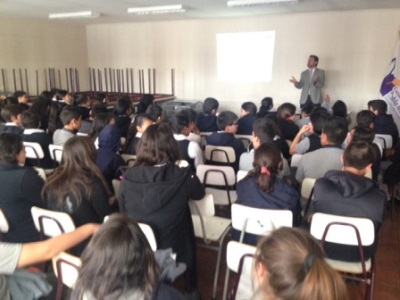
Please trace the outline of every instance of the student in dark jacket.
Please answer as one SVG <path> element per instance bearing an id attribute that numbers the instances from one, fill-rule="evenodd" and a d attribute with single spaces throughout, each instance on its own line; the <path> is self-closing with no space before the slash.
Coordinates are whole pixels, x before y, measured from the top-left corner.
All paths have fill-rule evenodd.
<path id="1" fill-rule="evenodd" d="M 44 158 L 40 160 L 40 167 L 46 169 L 53 169 L 54 165 L 53 161 L 50 155 L 49 146 L 52 142 L 51 136 L 46 133 L 43 129 L 39 129 L 40 125 L 40 116 L 28 110 L 27 110 L 22 113 L 22 124 L 25 129 L 22 136 L 24 142 L 31 142 L 38 143 L 41 147 L 43 151 Z M 38 163 L 36 159 L 27 159 L 26 165 L 31 166 L 38 166 Z"/>
<path id="2" fill-rule="evenodd" d="M 276 116 L 276 111 L 272 111 L 274 105 L 273 104 L 273 98 L 271 97 L 266 97 L 261 100 L 261 104 L 259 108 L 259 110 L 257 114 L 257 118 L 263 118 L 268 115 Z"/>
<path id="3" fill-rule="evenodd" d="M 234 149 L 236 157 L 236 161 L 234 164 L 235 171 L 236 169 L 237 171 L 239 162 L 240 155 L 246 151 L 246 150 L 241 140 L 235 138 L 234 134 L 237 132 L 238 126 L 238 118 L 236 114 L 230 111 L 224 111 L 219 114 L 217 119 L 218 127 L 220 131 L 213 133 L 206 137 L 206 141 L 208 145 L 232 147 Z"/>
<path id="4" fill-rule="evenodd" d="M 251 135 L 252 133 L 253 128 L 253 124 L 256 118 L 257 108 L 257 106 L 252 102 L 246 102 L 242 104 L 241 109 L 241 116 L 239 120 L 238 121 L 238 127 L 237 134 L 246 135 Z"/>
<path id="5" fill-rule="evenodd" d="M 126 142 L 125 153 L 127 154 L 136 155 L 136 148 L 139 141 L 143 133 L 147 128 L 149 126 L 153 124 L 153 122 L 151 118 L 147 115 L 143 113 L 141 113 L 136 115 L 131 126 L 129 130 L 128 135 Z"/>
<path id="6" fill-rule="evenodd" d="M 196 256 L 196 246 L 193 225 L 188 204 L 189 199 L 198 200 L 205 196 L 204 188 L 196 175 L 191 171 L 190 167 L 181 168 L 176 165 L 176 161 L 180 159 L 178 145 L 169 126 L 163 123 L 149 126 L 142 136 L 137 149 L 137 159 L 133 168 L 127 170 L 121 183 L 119 201 L 121 212 L 136 220 L 150 225 L 155 233 L 158 249 L 172 248 L 177 255 L 177 262 L 186 263 L 188 270 L 187 286 L 196 293 L 197 283 Z"/>
<path id="7" fill-rule="evenodd" d="M 237 195 L 237 203 L 255 208 L 268 209 L 287 209 L 292 211 L 293 215 L 293 219 L 297 224 L 300 214 L 300 208 L 299 195 L 296 189 L 290 185 L 288 181 L 278 178 L 278 174 L 282 167 L 282 159 L 280 151 L 274 143 L 270 142 L 260 145 L 255 151 L 253 164 L 254 168 L 244 179 L 238 182 L 236 187 Z M 258 237 L 250 234 L 245 234 L 244 242 L 254 245 L 257 244 Z M 233 238 L 238 240 L 240 235 L 239 231 L 233 229 Z"/>
<path id="8" fill-rule="evenodd" d="M 198 114 L 196 122 L 197 127 L 200 132 L 214 132 L 218 130 L 217 121 L 217 117 L 216 115 L 218 110 L 219 104 L 219 102 L 214 98 L 209 97 L 204 100 L 203 107 L 203 113 Z"/>
<path id="9" fill-rule="evenodd" d="M 10 228 L 9 232 L 3 235 L 4 241 L 14 243 L 21 243 L 32 242 L 40 240 L 40 234 L 36 229 L 31 214 L 31 210 L 32 206 L 46 207 L 41 198 L 41 191 L 44 183 L 35 170 L 29 167 L 22 167 L 25 162 L 25 152 L 21 136 L 14 133 L 0 133 L 0 207 L 8 220 Z"/>
<path id="10" fill-rule="evenodd" d="M 292 141 L 295 137 L 297 134 L 299 130 L 298 126 L 294 123 L 296 108 L 296 106 L 290 103 L 283 103 L 282 105 L 278 107 L 277 112 L 276 118 L 269 116 L 270 117 L 276 120 L 280 132 L 279 136 L 283 139 Z"/>
<path id="11" fill-rule="evenodd" d="M 21 120 L 21 115 L 24 110 L 20 105 L 16 104 L 9 104 L 4 107 L 1 111 L 1 115 L 2 119 L 7 123 L 3 124 L 0 124 L 0 132 L 8 132 L 17 134 L 22 135 L 23 131 Z"/>
<path id="12" fill-rule="evenodd" d="M 375 228 L 375 242 L 370 246 L 364 248 L 366 259 L 370 258 L 375 253 L 378 242 L 378 236 L 379 230 L 382 224 L 386 203 L 386 196 L 373 181 L 365 176 L 371 168 L 374 161 L 374 152 L 371 146 L 364 142 L 351 142 L 344 151 L 343 158 L 343 171 L 333 170 L 327 172 L 324 177 L 317 180 L 314 186 L 314 199 L 313 203 L 314 211 L 330 214 L 342 216 L 365 218 L 372 220 Z M 350 261 L 358 261 L 360 260 L 358 247 L 337 244 L 326 242 L 324 246 L 328 258 Z"/>
<path id="13" fill-rule="evenodd" d="M 120 137 L 127 137 L 128 130 L 131 123 L 131 120 L 130 115 L 132 114 L 132 110 L 131 105 L 132 105 L 131 100 L 129 97 L 125 96 L 118 99 L 115 106 L 113 114 L 114 114 L 115 124 L 119 131 L 120 135 Z"/>
<path id="14" fill-rule="evenodd" d="M 101 132 L 98 138 L 98 146 L 96 163 L 98 167 L 99 167 L 110 187 L 112 186 L 112 180 L 117 178 L 122 174 L 119 171 L 120 167 L 127 165 L 119 153 L 121 150 L 121 144 L 119 132 L 115 125 L 107 125 Z"/>

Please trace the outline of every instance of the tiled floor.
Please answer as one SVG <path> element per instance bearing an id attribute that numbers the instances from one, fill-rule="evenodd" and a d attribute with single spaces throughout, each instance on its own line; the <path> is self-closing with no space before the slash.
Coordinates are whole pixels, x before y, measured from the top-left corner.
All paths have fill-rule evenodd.
<path id="1" fill-rule="evenodd" d="M 396 204 L 396 212 L 395 221 L 392 222 L 388 211 L 383 225 L 381 229 L 378 251 L 376 257 L 376 275 L 374 297 L 375 300 L 400 300 L 400 249 L 399 245 L 400 239 L 400 204 Z M 198 265 L 199 288 L 201 292 L 203 299 L 207 300 L 211 299 L 212 293 L 212 285 L 217 256 L 215 251 L 197 247 Z M 364 288 L 363 284 L 347 283 L 352 300 L 363 299 Z M 216 299 L 222 299 L 224 277 L 226 264 L 224 254 L 222 260 L 222 266 L 217 287 L 217 295 Z"/>

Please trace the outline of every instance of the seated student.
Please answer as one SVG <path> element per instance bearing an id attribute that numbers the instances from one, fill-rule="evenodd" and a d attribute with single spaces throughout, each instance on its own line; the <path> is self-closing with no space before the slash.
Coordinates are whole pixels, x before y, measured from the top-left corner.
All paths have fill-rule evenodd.
<path id="1" fill-rule="evenodd" d="M 44 129 L 39 129 L 40 125 L 40 116 L 28 110 L 27 110 L 22 113 L 22 124 L 25 129 L 22 136 L 23 141 L 27 142 L 31 142 L 38 143 L 41 147 L 44 154 L 44 158 L 40 160 L 40 167 L 47 169 L 52 169 L 54 165 L 53 161 L 50 155 L 49 146 L 52 142 L 51 136 L 45 133 Z M 37 159 L 27 159 L 26 165 L 31 166 L 37 166 Z"/>
<path id="2" fill-rule="evenodd" d="M 153 122 L 148 115 L 144 114 L 145 113 L 141 113 L 136 115 L 131 126 L 129 130 L 127 139 L 126 144 L 125 153 L 134 155 L 136 154 L 136 150 L 137 144 L 139 141 L 143 133 L 146 129 L 149 126 L 153 124 Z"/>
<path id="3" fill-rule="evenodd" d="M 102 223 L 104 218 L 116 209 L 110 206 L 112 199 L 112 195 L 105 179 L 96 164 L 96 150 L 91 140 L 87 137 L 75 136 L 66 142 L 63 149 L 63 155 L 61 164 L 47 179 L 42 191 L 43 199 L 46 201 L 48 209 L 68 213 L 74 222 L 75 226 L 79 226 L 88 223 Z M 82 251 L 85 245 L 83 244 L 76 248 L 74 252 L 79 255 Z"/>
<path id="4" fill-rule="evenodd" d="M 75 94 L 74 97 L 74 104 L 78 107 L 81 112 L 82 116 L 82 120 L 85 120 L 89 118 L 92 104 L 92 101 L 87 94 L 86 94 L 80 93 L 82 94 Z"/>
<path id="5" fill-rule="evenodd" d="M 332 115 L 335 116 L 345 118 L 348 124 L 350 125 L 351 123 L 351 118 L 347 111 L 347 107 L 345 102 L 341 100 L 338 100 L 333 104 L 332 109 Z"/>
<path id="6" fill-rule="evenodd" d="M 188 205 L 190 199 L 198 200 L 205 196 L 204 188 L 196 175 L 191 171 L 190 167 L 179 168 L 175 162 L 180 159 L 179 152 L 179 147 L 168 124 L 163 123 L 152 125 L 147 128 L 138 144 L 137 153 L 137 159 L 134 166 L 126 171 L 120 187 L 119 203 L 121 212 L 136 220 L 150 225 L 155 234 L 158 248 L 163 249 L 172 248 L 174 253 L 177 253 L 176 261 L 185 263 L 188 270 L 187 287 L 195 293 L 197 288 L 196 251 L 195 239 L 193 226 Z"/>
<path id="7" fill-rule="evenodd" d="M 13 133 L 0 133 L 0 207 L 3 211 L 10 225 L 10 231 L 3 235 L 4 240 L 8 242 L 22 243 L 36 241 L 40 240 L 40 234 L 36 229 L 31 214 L 31 206 L 45 207 L 45 203 L 41 200 L 41 192 L 43 185 L 43 181 L 39 176 L 35 170 L 29 167 L 23 167 L 25 163 L 25 151 L 21 136 Z"/>
<path id="8" fill-rule="evenodd" d="M 59 112 L 60 111 L 64 110 L 62 109 L 68 106 L 72 106 L 74 103 L 74 99 L 72 95 L 66 90 L 58 89 L 56 95 L 57 100 L 56 104 L 59 108 Z"/>
<path id="9" fill-rule="evenodd" d="M 372 100 L 368 102 L 368 109 L 373 112 L 376 116 L 374 129 L 376 134 L 384 134 L 391 135 L 393 140 L 393 144 L 392 148 L 396 148 L 397 143 L 399 138 L 399 134 L 398 129 L 393 119 L 392 115 L 387 114 L 387 103 L 383 100 Z"/>
<path id="10" fill-rule="evenodd" d="M 300 118 L 296 123 L 296 125 L 300 128 L 302 128 L 302 126 L 307 125 L 310 123 L 310 117 L 309 117 L 313 109 L 313 106 L 311 105 L 306 105 L 301 108 L 301 113 Z"/>
<path id="11" fill-rule="evenodd" d="M 115 125 L 106 125 L 100 133 L 98 137 L 98 146 L 96 163 L 101 171 L 110 187 L 112 187 L 112 180 L 119 178 L 120 174 L 119 170 L 121 166 L 126 166 L 126 162 L 124 161 L 119 153 L 121 150 L 121 143 L 120 138 L 119 131 Z"/>
<path id="12" fill-rule="evenodd" d="M 206 137 L 206 141 L 208 145 L 219 146 L 224 146 L 231 147 L 234 149 L 236 157 L 236 161 L 234 164 L 234 169 L 237 170 L 238 168 L 240 155 L 246 151 L 246 150 L 241 140 L 235 138 L 234 134 L 237 132 L 238 125 L 237 122 L 238 118 L 236 114 L 230 111 L 224 111 L 219 114 L 217 120 L 218 127 L 220 131 L 214 132 Z"/>
<path id="13" fill-rule="evenodd" d="M 105 126 L 110 125 L 115 125 L 115 121 L 113 117 L 113 116 L 108 113 L 104 112 L 106 113 L 97 113 L 93 121 L 92 128 L 89 132 L 88 135 L 93 141 L 95 144 L 96 148 L 98 148 L 98 137 L 100 133 L 104 128 Z"/>
<path id="14" fill-rule="evenodd" d="M 20 127 L 22 126 L 21 119 L 21 115 L 23 111 L 23 108 L 17 104 L 9 104 L 4 107 L 1 111 L 1 115 L 2 119 L 7 123 L 3 124 L 0 124 L 0 132 L 9 132 L 18 134 L 22 134 L 24 129 Z"/>
<path id="15" fill-rule="evenodd" d="M 138 105 L 136 107 L 136 112 L 137 114 L 141 113 L 145 113 L 148 107 L 149 106 L 153 104 L 154 100 L 154 96 L 151 94 L 144 94 L 140 100 Z"/>
<path id="16" fill-rule="evenodd" d="M 288 181 L 278 178 L 278 174 L 282 167 L 282 158 L 279 149 L 271 141 L 260 145 L 255 151 L 253 164 L 254 168 L 245 178 L 238 182 L 236 187 L 237 197 L 237 203 L 255 208 L 272 209 L 287 209 L 292 211 L 295 225 L 300 217 L 300 208 L 299 195 L 296 188 L 292 187 Z M 245 234 L 244 243 L 256 245 L 258 237 L 250 234 Z M 239 241 L 240 231 L 233 230 L 233 238 Z"/>
<path id="17" fill-rule="evenodd" d="M 65 106 L 60 114 L 60 118 L 64 126 L 62 129 L 58 129 L 54 132 L 53 137 L 53 144 L 58 145 L 64 145 L 66 141 L 75 136 L 81 126 L 82 122 L 82 118 L 80 110 L 76 107 L 72 106 Z"/>
<path id="18" fill-rule="evenodd" d="M 302 154 L 316 150 L 321 148 L 321 137 L 322 129 L 326 121 L 330 115 L 326 110 L 320 107 L 316 107 L 310 115 L 310 122 L 308 125 L 304 125 L 300 130 L 292 142 L 290 148 L 290 152 L 292 155 L 297 154 Z"/>
<path id="19" fill-rule="evenodd" d="M 305 178 L 319 178 L 324 176 L 327 171 L 332 170 L 340 170 L 342 166 L 341 161 L 341 157 L 343 153 L 343 150 L 341 146 L 347 135 L 347 121 L 342 118 L 333 116 L 328 118 L 323 128 L 321 136 L 321 143 L 322 147 L 320 149 L 304 154 L 301 159 L 296 174 L 297 181 L 300 182 Z"/>
<path id="20" fill-rule="evenodd" d="M 33 101 L 31 106 L 29 110 L 34 113 L 38 115 L 40 120 L 40 129 L 47 130 L 49 121 L 49 115 L 51 104 L 51 99 L 46 98 L 41 96 L 33 100 Z"/>
<path id="21" fill-rule="evenodd" d="M 73 294 L 71 299 L 141 299 L 168 300 L 183 299 L 183 296 L 173 288 L 166 285 L 161 282 L 161 271 L 158 265 L 153 252 L 145 236 L 136 222 L 119 214 L 113 214 L 100 228 L 96 233 L 82 255 L 82 264 Z"/>
<path id="22" fill-rule="evenodd" d="M 115 124 L 119 131 L 121 137 L 127 137 L 128 130 L 131 123 L 131 119 L 130 116 L 132 112 L 132 107 L 131 109 L 132 104 L 131 100 L 129 97 L 125 96 L 118 99 L 115 105 L 114 111 L 113 111 L 115 122 Z"/>
<path id="23" fill-rule="evenodd" d="M 358 126 L 368 128 L 372 130 L 375 134 L 375 121 L 376 117 L 374 113 L 369 110 L 362 110 L 357 113 L 356 120 Z M 383 152 L 382 145 L 383 147 L 381 140 L 375 136 L 373 142 L 375 144 L 379 147 L 382 157 Z"/>
<path id="24" fill-rule="evenodd" d="M 96 116 L 97 115 L 101 113 L 108 114 L 106 105 L 102 103 L 98 103 L 94 105 L 93 106 L 89 112 L 89 116 L 88 118 L 83 120 L 82 123 L 82 124 L 78 132 L 81 133 L 89 134 L 93 128 L 93 122 Z"/>
<path id="25" fill-rule="evenodd" d="M 50 260 L 52 258 L 62 252 L 67 250 L 91 236 L 99 228 L 99 224 L 87 224 L 80 227 L 75 230 L 44 241 L 29 243 L 8 243 L 0 242 L 0 299 L 16 299 L 17 295 L 11 295 L 7 283 L 16 270 Z M 32 288 L 25 282 L 24 290 L 29 290 Z M 35 277 L 36 272 L 30 273 L 30 277 Z M 36 289 L 35 294 L 39 297 Z"/>
<path id="26" fill-rule="evenodd" d="M 199 128 L 198 130 L 196 123 L 198 113 L 193 109 L 185 109 L 180 112 L 180 113 L 186 115 L 189 119 L 189 126 L 190 132 L 188 137 L 187 135 L 187 139 L 193 142 L 195 142 L 199 145 L 201 145 L 201 138 Z"/>
<path id="27" fill-rule="evenodd" d="M 179 112 L 170 116 L 169 120 L 168 120 L 174 135 L 175 140 L 178 142 L 180 150 L 181 158 L 187 161 L 191 167 L 195 173 L 197 166 L 204 163 L 202 151 L 197 143 L 189 141 L 187 138 L 190 132 L 190 121 L 187 115 Z"/>
<path id="28" fill-rule="evenodd" d="M 60 118 L 60 115 L 62 110 L 62 106 L 58 105 L 58 101 L 56 100 L 52 100 L 49 113 L 48 124 L 47 132 L 48 134 L 53 135 L 56 130 L 58 129 L 62 129 L 64 125 L 63 124 Z"/>
<path id="29" fill-rule="evenodd" d="M 162 109 L 159 105 L 153 104 L 152 104 L 148 106 L 146 110 L 146 113 L 152 121 L 154 123 L 160 123 L 162 119 Z"/>
<path id="30" fill-rule="evenodd" d="M 276 118 L 275 117 L 272 119 L 276 120 L 280 133 L 281 138 L 283 139 L 292 141 L 298 133 L 299 129 L 297 126 L 294 122 L 296 109 L 296 106 L 290 103 L 284 103 L 278 107 L 277 111 Z"/>
<path id="31" fill-rule="evenodd" d="M 238 129 L 237 134 L 247 135 L 251 135 L 252 133 L 254 120 L 256 119 L 257 108 L 255 104 L 252 102 L 246 102 L 242 104 L 241 109 L 241 116 L 238 121 Z"/>
<path id="32" fill-rule="evenodd" d="M 374 152 L 374 155 L 375 159 L 373 163 L 371 168 L 372 172 L 372 177 L 373 181 L 377 183 L 378 181 L 378 176 L 380 171 L 380 167 L 382 155 L 379 148 L 377 144 L 373 143 L 374 138 L 375 136 L 374 132 L 370 129 L 365 127 L 357 126 L 356 126 L 351 130 L 350 134 L 347 139 L 347 144 L 350 144 L 352 142 L 363 141 L 369 144 L 372 148 Z"/>
<path id="33" fill-rule="evenodd" d="M 28 97 L 26 92 L 24 91 L 17 91 L 14 93 L 14 97 L 17 98 L 18 102 L 19 105 L 25 109 L 23 110 L 25 110 L 29 109 L 28 102 Z"/>
<path id="34" fill-rule="evenodd" d="M 239 165 L 239 170 L 249 171 L 253 170 L 254 150 L 258 148 L 261 144 L 269 142 L 273 142 L 277 147 L 280 151 L 282 156 L 282 150 L 280 148 L 280 143 L 276 143 L 275 135 L 276 131 L 276 124 L 271 120 L 267 118 L 263 118 L 261 119 L 257 119 L 253 124 L 253 128 L 252 141 L 253 149 L 249 152 L 245 152 L 240 156 Z M 278 176 L 281 177 L 286 176 L 290 176 L 291 174 L 290 168 L 286 159 L 282 157 L 282 169 L 279 170 Z M 284 140 L 284 145 L 288 146 L 286 142 Z"/>
<path id="35" fill-rule="evenodd" d="M 324 177 L 317 180 L 314 186 L 314 199 L 313 204 L 315 212 L 319 212 L 343 216 L 366 218 L 373 220 L 375 228 L 375 241 L 373 245 L 364 249 L 366 255 L 365 259 L 369 259 L 376 250 L 378 233 L 383 220 L 386 202 L 386 196 L 373 181 L 364 176 L 370 170 L 375 158 L 373 148 L 365 142 L 351 142 L 344 151 L 343 158 L 343 170 L 332 170 L 326 173 Z M 360 260 L 358 246 L 346 246 L 330 243 L 325 243 L 325 250 L 329 258 L 350 261 L 355 261 Z"/>
<path id="36" fill-rule="evenodd" d="M 203 113 L 198 114 L 196 122 L 197 128 L 198 128 L 200 132 L 213 132 L 218 131 L 217 121 L 217 117 L 216 115 L 218 110 L 219 104 L 219 102 L 214 98 L 209 97 L 204 100 L 203 109 Z"/>
<path id="37" fill-rule="evenodd" d="M 331 268 L 325 261 L 325 254 L 318 241 L 303 229 L 282 227 L 274 231 L 259 242 L 255 256 L 254 269 L 255 280 L 259 285 L 252 299 L 273 299 L 288 300 L 297 299 L 301 300 L 312 299 L 337 300 L 349 300 L 347 288 L 339 273 Z"/>
<path id="38" fill-rule="evenodd" d="M 273 107 L 273 98 L 269 97 L 266 97 L 262 99 L 261 104 L 261 105 L 257 114 L 257 118 L 262 118 L 268 115 L 276 115 L 276 111 L 272 111 Z"/>

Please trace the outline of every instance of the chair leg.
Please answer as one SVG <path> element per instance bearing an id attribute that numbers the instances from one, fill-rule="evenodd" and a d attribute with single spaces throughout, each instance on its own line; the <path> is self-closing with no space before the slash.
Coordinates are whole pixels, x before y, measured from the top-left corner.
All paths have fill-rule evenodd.
<path id="1" fill-rule="evenodd" d="M 214 279 L 213 288 L 212 299 L 216 300 L 216 290 L 218 279 L 219 271 L 220 267 L 220 263 L 222 250 L 223 243 L 228 232 L 229 232 L 230 228 L 229 226 L 227 229 L 222 235 L 219 241 L 218 251 L 216 269 Z"/>
<path id="2" fill-rule="evenodd" d="M 395 200 L 395 195 L 392 195 L 391 202 L 392 202 L 391 205 L 392 206 L 391 209 L 392 210 L 391 213 L 391 220 L 393 223 L 394 219 L 394 214 L 395 210 L 394 212 Z"/>
<path id="3" fill-rule="evenodd" d="M 227 291 L 229 278 L 229 274 L 230 270 L 229 269 L 227 265 L 227 267 L 225 277 L 224 285 L 223 296 L 222 300 L 226 300 L 227 299 L 226 294 L 227 296 Z"/>
<path id="4" fill-rule="evenodd" d="M 372 266 L 371 271 L 371 276 L 370 283 L 366 288 L 366 295 L 365 299 L 369 300 L 373 300 L 374 287 L 375 277 L 375 266 Z"/>
<path id="5" fill-rule="evenodd" d="M 60 276 L 58 276 L 57 281 L 57 291 L 56 300 L 61 300 L 62 292 L 63 284 L 62 280 Z"/>

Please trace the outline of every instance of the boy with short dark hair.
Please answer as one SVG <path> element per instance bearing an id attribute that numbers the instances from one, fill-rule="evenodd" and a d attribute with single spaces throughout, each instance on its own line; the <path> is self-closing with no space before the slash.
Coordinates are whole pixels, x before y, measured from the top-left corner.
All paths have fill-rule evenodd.
<path id="1" fill-rule="evenodd" d="M 205 99 L 203 106 L 203 113 L 200 113 L 197 118 L 196 125 L 200 132 L 213 132 L 218 131 L 217 120 L 216 114 L 217 114 L 219 103 L 215 98 L 214 98 L 209 97 Z"/>
<path id="2" fill-rule="evenodd" d="M 251 135 L 253 130 L 253 124 L 256 118 L 257 108 L 257 106 L 252 102 L 244 102 L 241 107 L 241 116 L 239 120 L 238 121 L 238 129 L 237 134 L 247 135 Z"/>
<path id="3" fill-rule="evenodd" d="M 368 102 L 368 109 L 374 113 L 376 117 L 375 121 L 375 125 L 374 129 L 376 134 L 384 134 L 391 135 L 392 137 L 393 144 L 392 148 L 396 148 L 399 136 L 398 128 L 394 122 L 392 115 L 387 114 L 387 104 L 384 100 L 378 99 L 376 100 L 372 100 Z"/>
<path id="4" fill-rule="evenodd" d="M 1 115 L 2 119 L 7 123 L 3 124 L 0 124 L 0 132 L 10 132 L 15 133 L 20 135 L 23 133 L 23 129 L 21 127 L 21 115 L 24 109 L 20 105 L 16 104 L 9 104 L 4 107 L 1 111 Z"/>
<path id="5" fill-rule="evenodd" d="M 82 116 L 80 111 L 77 107 L 71 106 L 65 106 L 60 114 L 60 118 L 64 126 L 62 129 L 58 129 L 54 132 L 53 139 L 53 144 L 58 145 L 63 145 L 69 139 L 75 136 L 81 126 L 82 122 Z"/>

